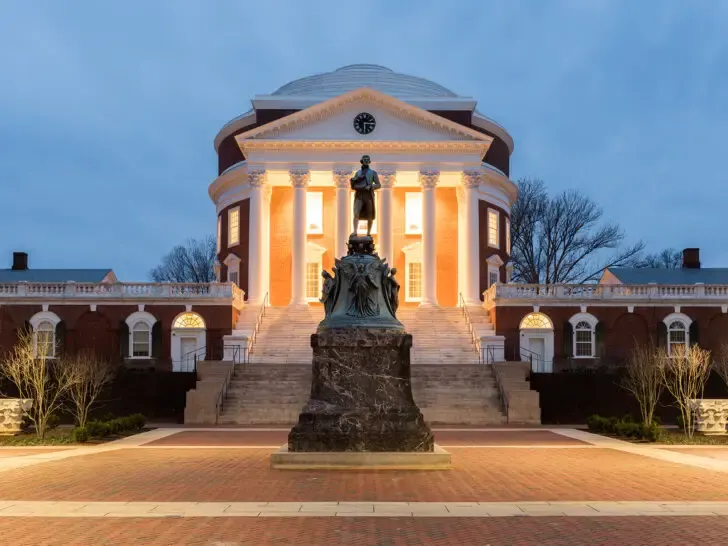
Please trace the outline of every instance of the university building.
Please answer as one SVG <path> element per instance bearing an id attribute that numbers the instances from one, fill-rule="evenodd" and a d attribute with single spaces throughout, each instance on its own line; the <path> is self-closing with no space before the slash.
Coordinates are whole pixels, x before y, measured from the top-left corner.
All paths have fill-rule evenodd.
<path id="1" fill-rule="evenodd" d="M 310 337 L 324 313 L 319 302 L 323 268 L 330 271 L 336 258 L 346 254 L 346 242 L 352 230 L 350 179 L 364 153 L 370 155 L 382 187 L 376 193 L 376 217 L 372 232 L 378 252 L 395 268 L 402 287 L 398 316 L 415 338 L 412 356 L 414 393 L 427 418 L 435 422 L 486 424 L 496 422 L 539 421 L 538 393 L 528 387 L 528 368 L 538 373 L 623 362 L 634 343 L 654 338 L 668 345 L 696 342 L 716 350 L 728 330 L 728 269 L 701 269 L 697 249 L 685 249 L 683 269 L 609 269 L 597 285 L 527 285 L 511 283 L 510 211 L 518 192 L 510 176 L 514 140 L 506 129 L 479 111 L 476 99 L 460 95 L 436 83 L 374 65 L 355 65 L 295 80 L 266 95 L 254 96 L 251 109 L 224 125 L 213 141 L 218 157 L 217 175 L 207 189 L 217 211 L 217 282 L 208 284 L 120 283 L 111 270 L 37 270 L 29 267 L 27 254 L 16 253 L 11 269 L 0 270 L 0 345 L 7 350 L 22 327 L 33 328 L 39 347 L 71 351 L 88 347 L 109 358 L 122 358 L 127 366 L 174 372 L 196 372 L 203 383 L 219 376 L 194 362 L 246 362 L 232 380 L 225 410 L 210 409 L 212 389 L 198 388 L 188 396 L 187 421 L 245 423 L 295 421 L 300 405 L 290 391 L 302 390 L 302 403 L 307 400 L 311 358 Z"/>

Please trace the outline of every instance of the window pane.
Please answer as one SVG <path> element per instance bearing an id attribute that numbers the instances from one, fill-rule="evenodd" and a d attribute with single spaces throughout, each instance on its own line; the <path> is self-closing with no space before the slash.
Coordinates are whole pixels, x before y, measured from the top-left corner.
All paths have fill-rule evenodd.
<path id="1" fill-rule="evenodd" d="M 418 192 L 407 192 L 405 195 L 405 234 L 422 234 L 422 193 Z"/>
<path id="2" fill-rule="evenodd" d="M 36 333 L 36 347 L 38 356 L 53 357 L 55 352 L 55 327 L 51 322 L 46 321 L 39 323 Z"/>
<path id="3" fill-rule="evenodd" d="M 506 252 L 507 254 L 511 254 L 511 230 L 510 221 L 507 217 L 505 220 L 505 228 L 506 248 Z"/>
<path id="4" fill-rule="evenodd" d="M 218 216 L 217 225 L 217 252 L 220 253 L 221 249 L 221 234 L 222 236 L 221 229 L 222 225 L 221 222 L 221 218 L 222 217 Z"/>
<path id="5" fill-rule="evenodd" d="M 407 282 L 408 290 L 407 299 L 412 300 L 420 300 L 422 297 L 422 264 L 419 262 L 410 262 L 408 265 L 408 277 Z"/>
<path id="6" fill-rule="evenodd" d="M 489 286 L 491 286 L 495 284 L 499 281 L 499 274 L 496 272 L 490 272 L 489 277 Z"/>
<path id="7" fill-rule="evenodd" d="M 228 247 L 239 243 L 239 208 L 229 210 L 229 226 L 228 243 Z"/>
<path id="8" fill-rule="evenodd" d="M 499 223 L 499 216 L 498 212 L 493 210 L 488 210 L 488 244 L 497 247 L 499 244 L 499 237 L 498 233 Z"/>
<path id="9" fill-rule="evenodd" d="M 307 233 L 312 234 L 323 234 L 323 192 L 307 192 L 306 197 L 306 217 Z"/>
<path id="10" fill-rule="evenodd" d="M 236 271 L 232 271 L 234 272 L 229 272 L 228 275 L 229 282 L 233 283 L 237 285 L 239 284 L 238 272 Z"/>
<path id="11" fill-rule="evenodd" d="M 321 264 L 318 262 L 308 262 L 306 272 L 306 299 L 318 300 L 321 295 L 320 281 L 321 277 Z"/>

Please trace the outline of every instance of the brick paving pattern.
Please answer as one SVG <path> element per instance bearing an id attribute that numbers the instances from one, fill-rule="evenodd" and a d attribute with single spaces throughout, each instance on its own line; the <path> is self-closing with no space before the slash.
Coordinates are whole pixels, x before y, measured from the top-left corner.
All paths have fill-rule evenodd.
<path id="1" fill-rule="evenodd" d="M 58 546 L 100 544 L 189 545 L 224 546 L 282 544 L 294 544 L 298 546 L 329 545 L 429 546 L 458 545 L 519 546 L 523 545 L 558 546 L 593 545 L 601 544 L 653 546 L 724 545 L 728 531 L 728 518 L 685 516 L 659 519 L 638 517 L 502 518 L 477 519 L 471 518 L 308 518 L 222 519 L 214 518 L 148 519 L 9 518 L 1 520 L 4 544 Z"/>
<path id="2" fill-rule="evenodd" d="M 27 448 L 23 447 L 11 448 L 0 448 L 0 458 L 33 455 L 37 455 L 49 453 L 52 453 L 69 449 L 74 449 L 76 446 L 70 447 L 59 447 Z"/>
<path id="3" fill-rule="evenodd" d="M 728 447 L 681 447 L 675 448 L 671 447 L 669 448 L 661 448 L 664 449 L 680 453 L 722 460 L 728 460 Z"/>
<path id="4" fill-rule="evenodd" d="M 124 501 L 397 501 L 420 502 L 494 501 L 641 500 L 653 501 L 688 500 L 728 500 L 728 475 L 608 449 L 457 448 L 452 450 L 454 469 L 450 471 L 399 472 L 373 471 L 292 471 L 270 470 L 268 449 L 180 449 L 144 448 L 118 450 L 45 463 L 4 473 L 0 488 L 0 500 Z"/>

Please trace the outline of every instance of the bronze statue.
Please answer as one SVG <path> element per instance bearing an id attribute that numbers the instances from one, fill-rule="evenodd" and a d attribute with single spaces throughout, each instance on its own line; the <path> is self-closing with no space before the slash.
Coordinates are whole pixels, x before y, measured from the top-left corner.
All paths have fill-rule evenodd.
<path id="1" fill-rule="evenodd" d="M 387 278 L 387 292 L 392 310 L 392 314 L 396 316 L 396 312 L 398 308 L 399 304 L 399 295 L 400 285 L 395 277 L 397 269 L 392 267 Z"/>
<path id="2" fill-rule="evenodd" d="M 335 287 L 335 280 L 325 269 L 322 273 L 323 280 L 322 295 L 320 301 L 324 306 L 326 317 L 330 314 L 335 300 L 333 292 Z"/>
<path id="3" fill-rule="evenodd" d="M 349 316 L 359 318 L 379 316 L 380 308 L 376 300 L 376 293 L 378 288 L 380 288 L 376 278 L 376 272 L 372 270 L 372 263 L 359 263 L 355 265 L 352 264 L 348 266 L 352 273 L 349 285 L 349 290 L 352 294 L 351 302 L 346 314 Z"/>
<path id="4" fill-rule="evenodd" d="M 375 206 L 374 191 L 381 188 L 377 173 L 369 167 L 371 161 L 369 155 L 363 155 L 360 161 L 362 167 L 358 170 L 350 181 L 350 188 L 355 191 L 355 197 L 353 211 L 353 230 L 352 237 L 357 234 L 358 226 L 360 220 L 367 220 L 367 236 L 371 236 L 372 225 L 375 218 Z"/>

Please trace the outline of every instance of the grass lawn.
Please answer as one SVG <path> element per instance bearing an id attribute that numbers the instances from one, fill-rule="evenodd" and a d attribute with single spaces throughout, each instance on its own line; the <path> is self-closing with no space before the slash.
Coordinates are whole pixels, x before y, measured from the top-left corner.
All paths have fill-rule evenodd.
<path id="1" fill-rule="evenodd" d="M 687 438 L 681 430 L 676 430 L 663 430 L 663 434 L 661 439 L 657 443 L 665 444 L 686 445 L 721 445 L 728 446 L 728 435 L 719 436 L 711 435 L 703 435 L 699 433 L 694 433 L 692 439 Z"/>

